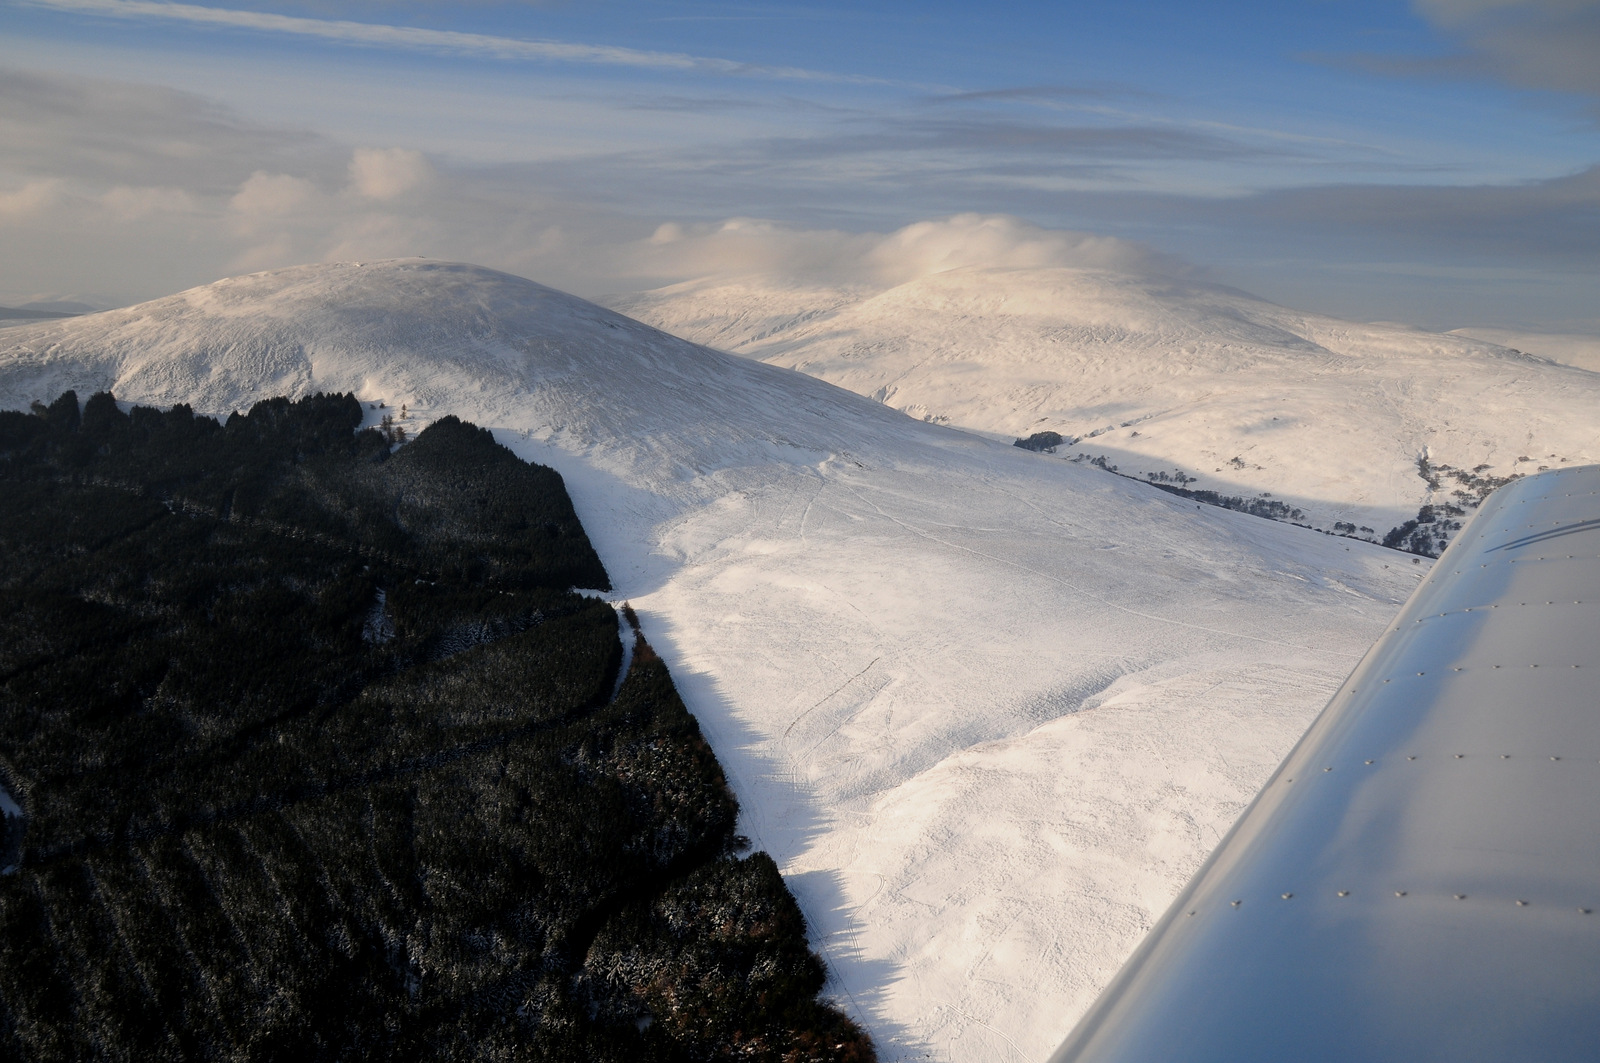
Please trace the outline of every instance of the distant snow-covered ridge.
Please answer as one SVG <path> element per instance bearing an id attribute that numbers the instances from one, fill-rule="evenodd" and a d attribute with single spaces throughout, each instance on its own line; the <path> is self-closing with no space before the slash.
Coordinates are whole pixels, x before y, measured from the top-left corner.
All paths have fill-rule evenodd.
<path id="1" fill-rule="evenodd" d="M 1323 530 L 1372 528 L 1376 539 L 1432 503 L 1443 521 L 1474 492 L 1447 474 L 1435 489 L 1419 462 L 1502 478 L 1564 463 L 1600 460 L 1600 375 L 1471 338 L 1382 324 L 1359 324 L 1279 307 L 1234 290 L 1099 270 L 1052 268 L 963 268 L 925 276 L 890 288 L 831 288 L 759 279 L 705 279 L 607 301 L 617 310 L 685 338 L 814 375 L 923 419 L 1011 438 L 1050 429 L 1078 442 L 1056 449 L 1058 458 L 1096 459 L 1134 478 L 1194 478 L 1190 488 L 1246 498 L 1271 498 Z"/>
<path id="2" fill-rule="evenodd" d="M 834 976 L 831 991 L 872 1030 L 885 1059 L 998 1063 L 1045 1056 L 1063 1037 L 1423 576 L 1426 561 L 1162 495 L 1116 477 L 919 420 L 810 376 L 702 347 L 530 281 L 471 266 L 406 261 L 310 266 L 240 277 L 125 309 L 0 332 L 0 407 L 21 408 L 69 388 L 221 415 L 271 395 L 343 390 L 425 422 L 451 413 L 486 427 L 520 455 L 557 468 L 621 598 L 631 600 L 727 773 L 744 810 L 740 830 L 779 860 Z"/>
<path id="3" fill-rule="evenodd" d="M 1451 330 L 1450 334 L 1484 341 L 1563 364 L 1600 372 L 1600 335 L 1565 333 L 1545 333 L 1514 329 L 1468 327 Z"/>

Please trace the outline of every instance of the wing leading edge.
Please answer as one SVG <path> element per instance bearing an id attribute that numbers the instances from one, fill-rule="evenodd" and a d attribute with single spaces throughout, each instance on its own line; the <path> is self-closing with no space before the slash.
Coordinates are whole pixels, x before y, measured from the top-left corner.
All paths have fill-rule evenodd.
<path id="1" fill-rule="evenodd" d="M 1544 1063 L 1600 1059 L 1600 465 L 1529 476 L 1499 490 L 1486 502 L 1195 877 L 1056 1054 L 1050 1063 L 1345 1063 L 1539 1060 Z"/>

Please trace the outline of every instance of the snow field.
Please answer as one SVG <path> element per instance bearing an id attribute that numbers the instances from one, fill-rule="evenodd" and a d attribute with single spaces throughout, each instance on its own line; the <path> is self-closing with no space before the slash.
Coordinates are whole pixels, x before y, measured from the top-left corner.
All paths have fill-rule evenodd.
<path id="1" fill-rule="evenodd" d="M 1381 630 L 1426 568 L 1385 550 L 1190 503 L 1099 473 L 914 419 L 806 376 L 698 347 L 533 283 L 474 267 L 409 262 L 305 267 L 236 279 L 125 310 L 7 331 L 0 343 L 0 405 L 14 408 L 69 387 L 221 414 L 272 394 L 353 390 L 360 398 L 479 422 L 520 455 L 558 468 L 622 598 L 631 600 L 717 753 L 745 810 L 741 829 L 777 859 L 802 903 L 841 1000 L 869 1025 L 887 1060 L 1007 1061 L 1042 1058 L 1061 1039 Z"/>
<path id="2" fill-rule="evenodd" d="M 1496 476 L 1600 459 L 1600 376 L 1586 360 L 1560 365 L 1464 335 L 1432 333 L 1397 325 L 1355 323 L 1289 310 L 1230 289 L 1088 268 L 969 268 L 926 275 L 892 287 L 823 288 L 768 278 L 711 278 L 610 300 L 622 312 L 686 338 L 819 377 L 918 417 L 1012 439 L 1046 429 L 1086 439 L 1059 454 L 1103 455 L 1127 475 L 1181 471 L 1199 480 L 1192 487 L 1248 497 L 1265 493 L 1304 511 L 1318 528 L 1343 520 L 1383 532 L 1414 515 L 1430 494 L 1416 472 L 1420 453 L 1463 470 L 1488 463 Z"/>
<path id="3" fill-rule="evenodd" d="M 800 477 L 698 512 L 659 533 L 658 548 L 677 564 L 659 591 L 635 597 L 747 806 L 745 830 L 781 860 L 829 955 L 842 993 L 866 1016 L 890 1059 L 1042 1059 L 1109 978 L 1370 643 L 1416 578 L 1409 565 L 1381 568 L 1394 555 L 1215 510 L 1129 497 L 1142 489 L 993 445 L 988 468 L 835 469 L 819 484 Z"/>

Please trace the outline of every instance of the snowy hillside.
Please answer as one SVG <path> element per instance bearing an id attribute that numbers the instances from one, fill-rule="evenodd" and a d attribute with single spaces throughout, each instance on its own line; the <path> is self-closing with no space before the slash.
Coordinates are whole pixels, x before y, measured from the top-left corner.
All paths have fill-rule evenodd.
<path id="1" fill-rule="evenodd" d="M 677 335 L 819 377 L 924 419 L 1015 438 L 1052 430 L 1077 443 L 1058 448 L 1057 457 L 1101 458 L 1127 476 L 1195 479 L 1190 488 L 1247 498 L 1268 494 L 1325 530 L 1343 522 L 1376 537 L 1416 514 L 1422 504 L 1460 505 L 1456 491 L 1479 494 L 1469 482 L 1600 457 L 1600 375 L 1519 355 L 1489 342 L 1389 325 L 1357 324 L 1281 308 L 1236 291 L 1103 270 L 1054 268 L 962 268 L 926 275 L 892 287 L 823 288 L 752 279 L 697 281 L 610 301 L 616 309 Z M 1434 467 L 1451 466 L 1432 491 L 1416 465 L 1425 454 Z"/>
<path id="2" fill-rule="evenodd" d="M 266 395 L 348 390 L 424 421 L 451 412 L 488 427 L 521 455 L 558 468 L 622 598 L 632 599 L 729 774 L 745 809 L 743 830 L 778 859 L 806 911 L 843 1003 L 866 1021 L 888 1060 L 1017 1061 L 1042 1059 L 1071 1026 L 1394 613 L 1428 565 L 1375 547 L 1186 502 L 1125 480 L 920 421 L 802 374 L 702 348 L 528 281 L 469 266 L 407 261 L 303 267 L 229 280 L 136 307 L 0 333 L 0 407 L 21 407 L 67 388 L 224 414 Z M 1265 343 L 1265 325 L 1239 319 L 1237 349 L 1212 346 L 1167 374 L 1197 395 L 1230 364 L 1340 363 L 1308 340 Z M 1337 453 L 1315 462 L 1316 424 L 1271 452 L 1319 468 L 1343 491 Z M 1134 377 L 1117 371 L 1108 384 L 1040 384 L 1040 412 L 1064 389 L 1098 387 L 1097 410 Z M 1398 424 L 1416 392 L 1378 383 Z M 1524 361 L 1483 356 L 1509 379 L 1535 379 Z M 1392 499 L 1402 498 L 1408 458 L 1394 442 Z M 1589 396 L 1590 377 L 1573 372 L 1557 395 Z M 1214 400 L 1242 416 L 1250 398 L 1236 388 Z M 1201 434 L 1203 420 L 1175 414 L 1165 425 Z M 1145 338 L 1173 326 L 1153 310 Z M 1368 432 L 1371 422 L 1351 414 L 1349 432 Z M 1257 455 L 1278 436 L 1261 427 Z M 1115 351 L 1154 350 L 1127 339 Z"/>
<path id="3" fill-rule="evenodd" d="M 1566 365 L 1600 372 L 1600 336 L 1580 334 L 1542 333 L 1508 329 L 1474 328 L 1452 329 L 1450 334 L 1489 342 Z"/>

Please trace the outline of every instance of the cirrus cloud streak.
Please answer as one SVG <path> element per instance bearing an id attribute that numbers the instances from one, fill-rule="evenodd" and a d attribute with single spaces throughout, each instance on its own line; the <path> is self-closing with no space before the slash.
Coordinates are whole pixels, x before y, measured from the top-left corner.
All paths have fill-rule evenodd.
<path id="1" fill-rule="evenodd" d="M 428 51 L 450 55 L 502 60 L 545 61 L 634 67 L 655 70 L 864 85 L 890 83 L 881 79 L 787 66 L 773 66 L 677 52 L 651 51 L 614 46 L 509 37 L 430 28 L 339 20 L 320 19 L 153 0 L 20 0 L 28 6 L 132 20 L 160 20 L 231 29 L 293 35 L 358 46 Z"/>

